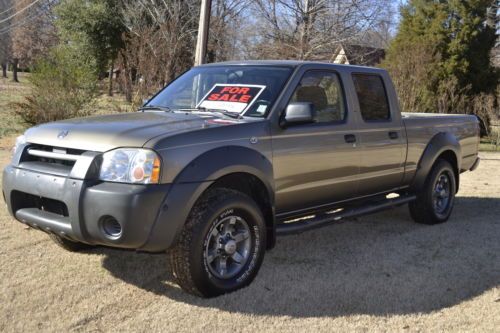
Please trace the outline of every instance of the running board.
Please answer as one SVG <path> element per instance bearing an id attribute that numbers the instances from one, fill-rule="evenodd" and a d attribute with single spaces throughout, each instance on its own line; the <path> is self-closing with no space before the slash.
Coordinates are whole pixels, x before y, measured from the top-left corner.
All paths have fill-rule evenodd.
<path id="1" fill-rule="evenodd" d="M 393 208 L 415 200 L 417 196 L 413 195 L 406 195 L 395 198 L 385 200 L 379 203 L 374 203 L 359 207 L 351 208 L 345 210 L 339 209 L 333 211 L 315 215 L 308 218 L 296 219 L 296 222 L 287 222 L 281 223 L 276 226 L 276 235 L 288 235 L 300 233 L 309 230 L 333 224 L 344 219 L 373 213 L 383 210 Z"/>

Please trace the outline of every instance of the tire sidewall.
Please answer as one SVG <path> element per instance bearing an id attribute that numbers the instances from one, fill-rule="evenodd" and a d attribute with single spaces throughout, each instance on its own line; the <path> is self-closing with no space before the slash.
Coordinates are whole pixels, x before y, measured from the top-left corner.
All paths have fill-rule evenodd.
<path id="1" fill-rule="evenodd" d="M 266 234 L 264 219 L 257 205 L 249 198 L 243 195 L 236 194 L 214 205 L 201 216 L 203 222 L 199 231 L 195 233 L 192 244 L 193 248 L 190 257 L 190 264 L 193 280 L 198 289 L 205 295 L 216 295 L 232 291 L 243 287 L 247 285 L 253 280 L 257 273 L 263 260 L 265 248 Z M 251 235 L 251 253 L 244 267 L 238 274 L 231 278 L 227 279 L 221 279 L 215 276 L 209 271 L 205 258 L 205 250 L 208 240 L 208 234 L 214 225 L 228 216 L 238 216 L 244 219 L 249 227 Z"/>
<path id="2" fill-rule="evenodd" d="M 446 221 L 450 216 L 452 212 L 454 204 L 456 189 L 456 179 L 455 174 L 453 169 L 449 163 L 445 161 L 440 161 L 433 170 L 426 189 L 427 193 L 427 204 L 432 215 L 435 220 L 442 222 Z M 449 200 L 448 205 L 445 212 L 441 214 L 437 213 L 434 206 L 433 199 L 433 193 L 435 185 L 439 177 L 443 172 L 447 172 L 450 183 L 450 196 Z"/>

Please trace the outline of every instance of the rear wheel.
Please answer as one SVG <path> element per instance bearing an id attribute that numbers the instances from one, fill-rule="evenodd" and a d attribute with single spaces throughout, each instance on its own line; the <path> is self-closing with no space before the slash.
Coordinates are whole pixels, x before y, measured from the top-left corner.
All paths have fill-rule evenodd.
<path id="1" fill-rule="evenodd" d="M 54 234 L 49 234 L 50 238 L 59 246 L 64 249 L 71 252 L 77 252 L 88 249 L 93 248 L 93 246 L 91 245 L 86 244 L 78 242 L 76 242 L 66 239 Z"/>
<path id="2" fill-rule="evenodd" d="M 211 190 L 200 199 L 191 212 L 185 225 L 178 242 L 168 253 L 170 267 L 177 283 L 187 292 L 204 297 L 211 297 L 234 291 L 250 284 L 255 277 L 263 260 L 266 241 L 266 231 L 264 219 L 260 210 L 256 203 L 245 194 L 233 190 L 220 188 Z"/>
<path id="3" fill-rule="evenodd" d="M 417 195 L 417 199 L 409 204 L 410 214 L 414 221 L 418 223 L 434 225 L 445 222 L 449 219 L 453 208 L 456 190 L 456 180 L 454 171 L 450 163 L 445 160 L 439 159 L 434 165 L 430 173 L 427 178 L 423 188 Z"/>

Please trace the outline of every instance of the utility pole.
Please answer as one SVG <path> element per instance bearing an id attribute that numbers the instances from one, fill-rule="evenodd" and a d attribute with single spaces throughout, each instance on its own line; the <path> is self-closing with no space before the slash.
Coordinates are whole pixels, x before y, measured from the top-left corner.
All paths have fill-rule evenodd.
<path id="1" fill-rule="evenodd" d="M 211 8 L 212 0 L 202 0 L 201 3 L 200 16 L 198 34 L 197 39 L 197 43 L 195 57 L 195 66 L 205 63 L 207 50 L 208 38 L 209 26 L 210 22 Z"/>

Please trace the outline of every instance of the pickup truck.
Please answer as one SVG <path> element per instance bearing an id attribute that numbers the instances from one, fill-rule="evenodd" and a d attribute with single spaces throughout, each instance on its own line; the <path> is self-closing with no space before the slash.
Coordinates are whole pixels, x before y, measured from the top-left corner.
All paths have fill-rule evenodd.
<path id="1" fill-rule="evenodd" d="M 74 251 L 100 245 L 141 251 L 166 253 L 175 281 L 187 292 L 204 297 L 210 297 L 237 290 L 251 283 L 260 268 L 265 252 L 275 245 L 276 236 L 300 233 L 306 230 L 333 224 L 348 218 L 406 204 L 414 222 L 432 225 L 447 221 L 452 211 L 455 195 L 459 188 L 459 174 L 478 167 L 479 121 L 473 115 L 401 114 L 394 87 L 387 72 L 381 69 L 311 62 L 285 61 L 246 61 L 218 63 L 195 67 L 184 73 L 153 97 L 137 112 L 97 116 L 48 123 L 29 129 L 17 140 L 11 163 L 3 172 L 3 194 L 10 213 L 23 224 L 45 232 L 64 249 Z"/>

